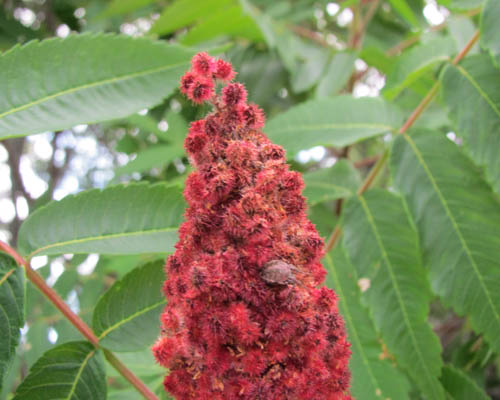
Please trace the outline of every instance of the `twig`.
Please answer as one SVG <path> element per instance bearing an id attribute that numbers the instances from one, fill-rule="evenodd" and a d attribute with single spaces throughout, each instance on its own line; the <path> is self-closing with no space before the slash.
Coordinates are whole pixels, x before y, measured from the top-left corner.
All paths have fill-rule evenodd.
<path id="1" fill-rule="evenodd" d="M 362 168 L 367 166 L 371 166 L 377 162 L 380 158 L 380 155 L 376 155 L 374 156 L 368 157 L 364 159 L 357 161 L 356 160 L 353 164 L 355 168 Z"/>
<path id="2" fill-rule="evenodd" d="M 439 89 L 440 83 L 437 82 L 421 102 L 403 125 L 398 132 L 400 134 L 406 134 L 406 131 L 412 126 L 436 95 Z M 370 186 L 375 178 L 380 172 L 387 159 L 389 154 L 387 149 L 382 157 L 376 164 L 360 187 L 357 192 L 358 196 L 365 192 Z M 452 65 L 456 65 L 459 61 L 463 59 L 478 40 L 481 32 L 477 31 L 476 32 L 466 45 L 457 55 L 452 61 Z M 336 244 L 341 235 L 341 229 L 339 224 L 337 224 L 325 246 L 325 253 L 328 253 Z"/>
<path id="3" fill-rule="evenodd" d="M 298 25 L 288 25 L 289 28 L 294 32 L 300 36 L 307 38 L 319 44 L 324 47 L 332 47 L 328 42 L 320 33 Z"/>
<path id="4" fill-rule="evenodd" d="M 36 271 L 32 269 L 28 262 L 22 257 L 11 247 L 0 240 L 0 249 L 14 258 L 18 264 L 24 266 L 27 278 L 51 301 L 54 305 L 82 334 L 86 338 L 97 348 L 100 348 L 99 340 L 90 327 L 75 313 L 74 313 L 54 289 L 47 285 L 45 281 Z M 158 400 L 157 396 L 131 371 L 112 353 L 106 349 L 102 349 L 108 362 L 126 379 L 148 400 Z"/>

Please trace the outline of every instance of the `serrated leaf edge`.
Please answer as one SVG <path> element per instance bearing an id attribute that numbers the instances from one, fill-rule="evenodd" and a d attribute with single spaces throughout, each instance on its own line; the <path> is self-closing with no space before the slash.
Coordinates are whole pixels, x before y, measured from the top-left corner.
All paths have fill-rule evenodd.
<path id="1" fill-rule="evenodd" d="M 355 325 L 352 320 L 352 317 L 350 313 L 348 304 L 345 301 L 345 296 L 341 287 L 339 278 L 337 274 L 330 254 L 326 254 L 325 259 L 328 265 L 328 268 L 335 282 L 335 287 L 336 291 L 339 295 L 342 300 L 343 306 L 343 314 L 344 318 L 348 320 L 349 325 L 353 328 L 350 332 L 352 336 L 351 340 L 353 340 L 357 343 L 357 347 L 361 350 L 359 353 L 367 370 L 369 374 L 374 387 L 378 389 L 382 390 L 382 385 L 379 384 L 377 379 L 374 374 L 370 366 L 367 355 L 365 353 Z"/>
<path id="2" fill-rule="evenodd" d="M 487 299 L 492 311 L 496 318 L 498 324 L 500 325 L 500 316 L 497 311 L 490 296 L 489 292 L 486 286 L 485 286 L 483 278 L 479 271 L 478 267 L 466 242 L 458 226 L 456 221 L 449 208 L 447 203 L 436 182 L 432 174 L 414 141 L 405 132 L 404 137 L 414 152 L 417 159 L 422 166 L 432 185 L 454 229 L 473 268 L 475 274 Z"/>
<path id="3" fill-rule="evenodd" d="M 372 214 L 366 203 L 366 200 L 361 196 L 358 197 L 365 213 L 383 257 L 386 263 L 390 278 L 393 284 L 400 307 L 403 313 L 405 325 L 407 326 L 407 331 L 410 334 L 413 345 L 424 368 L 425 373 L 430 381 L 434 380 L 427 367 L 427 364 L 424 359 L 414 333 L 409 319 L 407 310 L 402 298 L 399 286 L 397 280 L 395 279 L 393 267 L 390 261 L 384 245 L 381 239 Z"/>

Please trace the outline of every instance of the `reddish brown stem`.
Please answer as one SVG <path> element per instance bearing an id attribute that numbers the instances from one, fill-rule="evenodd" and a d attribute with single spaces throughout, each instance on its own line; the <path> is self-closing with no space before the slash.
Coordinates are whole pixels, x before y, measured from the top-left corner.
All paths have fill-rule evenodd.
<path id="1" fill-rule="evenodd" d="M 360 195 L 369 188 L 382 169 L 389 155 L 389 150 L 386 150 L 370 172 L 365 179 L 363 183 L 359 188 L 356 195 Z"/>
<path id="2" fill-rule="evenodd" d="M 74 313 L 58 294 L 49 286 L 47 285 L 45 281 L 36 271 L 32 269 L 28 263 L 24 264 L 24 265 L 27 278 L 38 288 L 73 325 L 77 329 L 81 332 L 83 336 L 87 338 L 94 346 L 98 347 L 100 343 L 98 339 L 90 328 L 78 315 Z"/>
<path id="3" fill-rule="evenodd" d="M 434 98 L 439 91 L 440 83 L 437 82 L 413 112 L 408 119 L 398 131 L 401 134 L 405 134 L 407 130 L 411 127 Z M 360 195 L 366 191 L 371 185 L 376 177 L 380 172 L 388 157 L 388 149 L 376 164 L 366 178 L 358 190 L 356 195 Z M 462 50 L 457 55 L 452 61 L 453 66 L 459 63 L 468 53 L 478 40 L 481 32 L 477 31 Z M 325 253 L 328 253 L 336 244 L 341 236 L 341 230 L 340 225 L 337 224 L 325 246 Z"/>
<path id="4" fill-rule="evenodd" d="M 362 168 L 367 166 L 371 166 L 375 164 L 380 158 L 380 155 L 376 155 L 374 156 L 368 157 L 364 159 L 357 161 L 353 162 L 354 167 L 357 168 Z"/>
<path id="5" fill-rule="evenodd" d="M 12 248 L 4 242 L 0 241 L 0 249 L 14 258 L 18 264 L 24 266 L 27 278 L 44 294 L 54 305 L 82 334 L 86 338 L 96 347 L 99 348 L 99 340 L 92 330 L 77 314 L 73 312 L 60 296 L 51 287 L 47 285 L 45 281 L 36 271 L 32 269 L 29 263 Z M 115 369 L 126 379 L 148 400 L 158 400 L 157 396 L 131 371 L 117 358 L 112 353 L 105 349 L 103 349 L 106 358 Z"/>

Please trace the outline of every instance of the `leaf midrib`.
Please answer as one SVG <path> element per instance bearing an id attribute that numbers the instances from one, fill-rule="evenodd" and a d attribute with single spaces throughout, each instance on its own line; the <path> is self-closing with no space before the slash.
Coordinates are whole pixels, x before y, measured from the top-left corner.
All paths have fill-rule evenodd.
<path id="1" fill-rule="evenodd" d="M 491 298 L 482 276 L 467 244 L 451 211 L 432 174 L 414 141 L 405 133 L 404 136 L 414 152 L 418 161 L 422 166 L 430 181 L 454 229 L 473 268 L 473 270 L 481 286 L 495 317 L 497 321 L 497 325 L 500 325 L 500 317 Z"/>
<path id="2" fill-rule="evenodd" d="M 77 384 L 83 371 L 91 357 L 93 356 L 96 350 L 92 350 L 85 358 L 82 363 L 75 377 L 73 384 L 69 393 L 68 392 L 67 400 L 70 400 L 74 393 L 76 389 Z"/>
<path id="3" fill-rule="evenodd" d="M 477 91 L 479 93 L 480 97 L 484 98 L 484 99 L 492 109 L 496 115 L 500 118 L 500 110 L 493 101 L 488 95 L 481 87 L 475 79 L 462 67 L 457 65 L 456 67 L 459 72 L 464 76 Z"/>
<path id="4" fill-rule="evenodd" d="M 374 387 L 378 389 L 382 390 L 382 385 L 378 381 L 375 375 L 372 370 L 367 356 L 361 343 L 361 340 L 356 329 L 356 326 L 353 322 L 352 316 L 350 312 L 349 307 L 346 302 L 344 292 L 341 285 L 330 255 L 326 253 L 325 258 L 329 265 L 329 269 L 335 282 L 336 290 L 342 300 L 343 298 L 343 306 L 344 316 L 348 321 L 349 325 L 353 328 L 349 331 L 352 333 L 353 337 L 352 339 L 356 341 L 359 350 L 358 354 L 362 357 L 363 363 L 368 371 L 369 375 Z"/>
<path id="5" fill-rule="evenodd" d="M 417 342 L 415 335 L 415 333 L 412 328 L 406 307 L 403 301 L 399 285 L 395 277 L 392 264 L 389 259 L 387 252 L 380 236 L 371 212 L 368 207 L 365 200 L 362 196 L 358 197 L 367 217 L 369 223 L 371 227 L 383 257 L 386 263 L 389 274 L 398 299 L 398 302 L 403 313 L 404 320 L 409 332 L 415 349 L 429 381 L 432 383 L 433 379 L 428 370 L 427 366 Z"/>
<path id="6" fill-rule="evenodd" d="M 164 71 L 184 65 L 189 62 L 185 61 L 183 62 L 154 68 L 111 78 L 105 79 L 63 90 L 36 100 L 8 110 L 0 114 L 0 120 L 5 117 L 24 110 L 50 100 L 69 94 L 95 87 L 120 82 L 139 77 Z"/>
<path id="7" fill-rule="evenodd" d="M 2 285 L 10 276 L 11 275 L 13 274 L 16 269 L 17 268 L 13 268 L 7 272 L 0 280 L 0 286 L 2 286 Z"/>
<path id="8" fill-rule="evenodd" d="M 39 248 L 33 251 L 29 254 L 28 259 L 30 259 L 40 252 L 53 248 L 73 244 L 82 243 L 86 243 L 99 240 L 104 240 L 137 235 L 140 234 L 150 234 L 173 231 L 177 229 L 177 227 L 169 227 L 162 229 L 155 229 L 140 231 L 136 231 L 123 233 L 119 233 L 106 235 L 102 235 L 70 240 L 62 242 L 53 243 Z"/>
<path id="9" fill-rule="evenodd" d="M 166 303 L 166 299 L 162 299 L 161 301 L 139 310 L 136 312 L 121 320 L 110 326 L 99 335 L 99 340 L 101 340 L 107 336 L 110 332 L 115 330 L 122 325 L 152 310 L 157 307 Z"/>

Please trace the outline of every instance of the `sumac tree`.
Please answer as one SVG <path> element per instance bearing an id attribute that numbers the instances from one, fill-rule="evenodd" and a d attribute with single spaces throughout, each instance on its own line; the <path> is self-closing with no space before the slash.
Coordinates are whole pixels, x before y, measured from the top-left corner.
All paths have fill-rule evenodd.
<path id="1" fill-rule="evenodd" d="M 5 1 L 0 10 L 0 399 L 205 399 L 475 399 L 500 398 L 500 257 L 500 2 L 496 0 L 355 0 L 351 1 L 175 0 L 168 2 L 149 0 L 47 1 Z"/>

